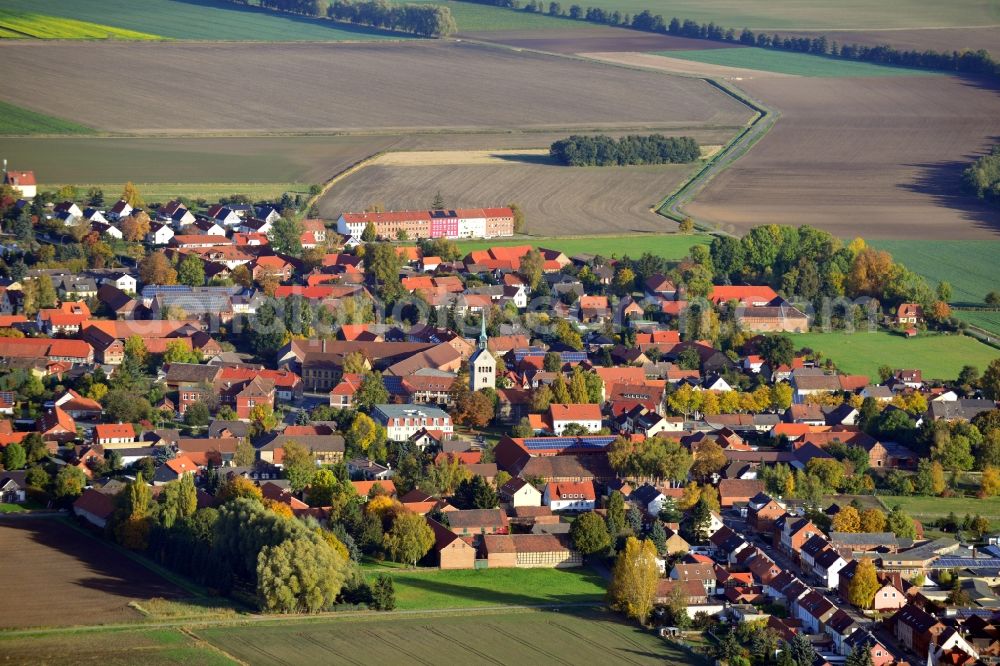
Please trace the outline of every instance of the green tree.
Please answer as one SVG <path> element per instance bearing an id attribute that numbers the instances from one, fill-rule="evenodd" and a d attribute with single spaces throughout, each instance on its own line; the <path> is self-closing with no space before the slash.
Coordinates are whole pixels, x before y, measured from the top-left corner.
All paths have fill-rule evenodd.
<path id="1" fill-rule="evenodd" d="M 525 216 L 520 206 L 516 203 L 509 203 L 508 206 L 513 212 L 513 229 L 515 234 L 525 233 L 526 225 Z"/>
<path id="2" fill-rule="evenodd" d="M 193 515 L 197 509 L 197 493 L 192 474 L 185 474 L 179 480 L 171 482 L 165 485 L 163 491 L 163 503 L 160 515 L 160 520 L 164 527 L 170 528 L 178 521 Z"/>
<path id="3" fill-rule="evenodd" d="M 294 492 L 300 492 L 310 484 L 317 470 L 313 454 L 304 446 L 294 441 L 285 441 L 284 448 L 283 469 L 286 477 L 289 481 L 291 488 Z"/>
<path id="4" fill-rule="evenodd" d="M 295 257 L 301 257 L 303 250 L 301 243 L 301 237 L 303 230 L 301 222 L 293 217 L 281 217 L 272 224 L 272 228 L 268 235 L 271 247 L 276 252 L 286 254 Z"/>
<path id="5" fill-rule="evenodd" d="M 612 537 L 617 537 L 625 528 L 626 513 L 624 496 L 619 490 L 613 490 L 608 498 L 607 509 L 607 518 L 608 530 Z"/>
<path id="6" fill-rule="evenodd" d="M 195 287 L 205 285 L 205 276 L 204 263 L 201 258 L 195 255 L 189 255 L 182 260 L 178 267 L 178 280 L 181 284 Z"/>
<path id="7" fill-rule="evenodd" d="M 816 656 L 815 651 L 807 635 L 803 632 L 798 632 L 789 644 L 789 651 L 793 661 L 796 666 L 813 666 Z"/>
<path id="8" fill-rule="evenodd" d="M 377 238 L 377 232 L 374 223 L 368 222 L 365 227 L 363 231 L 361 236 L 361 240 L 366 243 L 370 243 L 374 242 Z"/>
<path id="9" fill-rule="evenodd" d="M 461 509 L 492 509 L 498 506 L 499 499 L 495 489 L 480 475 L 476 475 L 459 483 L 452 502 Z"/>
<path id="10" fill-rule="evenodd" d="M 365 259 L 366 274 L 375 281 L 379 295 L 387 301 L 393 301 L 400 297 L 403 292 L 399 277 L 403 262 L 401 255 L 397 252 L 396 247 L 390 243 L 375 243 L 366 246 Z"/>
<path id="11" fill-rule="evenodd" d="M 346 443 L 350 450 L 365 453 L 377 441 L 377 425 L 368 415 L 361 413 L 357 413 L 345 434 Z"/>
<path id="12" fill-rule="evenodd" d="M 43 274 L 37 279 L 38 295 L 37 295 L 39 308 L 54 308 L 58 300 L 58 297 L 50 276 L 47 274 Z"/>
<path id="13" fill-rule="evenodd" d="M 1000 358 L 995 358 L 990 363 L 981 378 L 980 385 L 987 398 L 994 400 L 1000 400 Z"/>
<path id="14" fill-rule="evenodd" d="M 329 608 L 335 601 L 342 588 L 346 572 L 346 561 L 318 535 L 310 534 L 285 540 L 275 545 L 267 545 L 261 549 L 256 569 L 257 577 L 257 590 L 262 608 L 274 612 L 306 612 L 315 613 Z"/>
<path id="15" fill-rule="evenodd" d="M 542 279 L 543 269 L 543 257 L 537 249 L 532 248 L 521 258 L 518 272 L 523 276 L 529 287 L 533 292 L 537 289 Z"/>
<path id="16" fill-rule="evenodd" d="M 18 443 L 15 442 L 7 445 L 3 452 L 3 465 L 4 469 L 10 471 L 23 469 L 27 461 L 27 455 L 25 449 Z"/>
<path id="17" fill-rule="evenodd" d="M 375 610 L 390 611 L 396 609 L 396 602 L 394 584 L 392 576 L 385 574 L 379 574 L 371 586 L 371 600 L 370 607 Z"/>
<path id="18" fill-rule="evenodd" d="M 254 464 L 256 457 L 256 451 L 249 439 L 244 437 L 237 444 L 233 459 L 233 465 L 237 467 L 249 467 Z"/>
<path id="19" fill-rule="evenodd" d="M 252 438 L 271 431 L 277 426 L 279 421 L 271 405 L 266 403 L 260 403 L 253 406 L 250 412 L 250 430 Z"/>
<path id="20" fill-rule="evenodd" d="M 204 402 L 198 401 L 188 406 L 185 411 L 184 418 L 185 424 L 192 427 L 202 427 L 207 426 L 210 420 L 210 415 L 208 407 Z"/>
<path id="21" fill-rule="evenodd" d="M 431 210 L 442 210 L 445 206 L 445 201 L 439 189 L 433 198 L 431 202 Z"/>
<path id="22" fill-rule="evenodd" d="M 335 474 L 330 469 L 319 469 L 313 476 L 306 492 L 306 500 L 311 506 L 318 507 L 331 506 L 334 494 L 336 493 L 340 484 Z"/>
<path id="23" fill-rule="evenodd" d="M 375 372 L 367 372 L 364 376 L 360 385 L 354 396 L 354 402 L 360 407 L 367 410 L 374 405 L 387 403 L 389 399 L 389 395 L 387 390 L 384 385 L 382 376 Z"/>
<path id="24" fill-rule="evenodd" d="M 760 343 L 760 352 L 762 357 L 772 371 L 783 365 L 790 366 L 794 358 L 794 345 L 790 336 L 784 334 L 764 336 Z"/>
<path id="25" fill-rule="evenodd" d="M 71 500 L 81 495 L 86 484 L 87 480 L 83 471 L 76 467 L 72 466 L 64 466 L 56 475 L 54 483 L 53 491 L 56 498 Z"/>
<path id="26" fill-rule="evenodd" d="M 611 539 L 604 520 L 596 513 L 591 511 L 580 515 L 573 523 L 570 530 L 570 534 L 575 548 L 583 555 L 589 555 L 605 551 L 611 544 Z"/>
<path id="27" fill-rule="evenodd" d="M 434 533 L 425 519 L 418 514 L 410 513 L 401 513 L 396 518 L 391 529 L 385 536 L 385 545 L 395 561 L 407 562 L 414 566 L 430 549 L 434 543 Z"/>
<path id="28" fill-rule="evenodd" d="M 612 573 L 612 578 L 608 593 L 611 606 L 628 616 L 644 624 L 651 612 L 659 576 L 656 561 L 657 554 L 654 544 L 647 540 L 640 541 L 634 537 L 628 537 L 623 550 L 617 558 Z"/>
<path id="29" fill-rule="evenodd" d="M 887 517 L 887 529 L 898 537 L 903 538 L 915 538 L 916 534 L 915 526 L 912 518 L 902 510 L 901 506 L 897 504 L 892 507 Z"/>

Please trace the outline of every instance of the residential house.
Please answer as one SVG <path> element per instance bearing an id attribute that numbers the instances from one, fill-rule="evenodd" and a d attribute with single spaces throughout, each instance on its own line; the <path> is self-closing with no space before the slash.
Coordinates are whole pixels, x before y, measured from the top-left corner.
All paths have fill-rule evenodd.
<path id="1" fill-rule="evenodd" d="M 425 517 L 434 534 L 435 542 L 432 549 L 439 568 L 443 570 L 468 569 L 474 569 L 477 554 L 475 548 L 449 528 L 430 518 Z"/>
<path id="2" fill-rule="evenodd" d="M 582 555 L 573 548 L 569 536 L 561 534 L 512 534 L 510 535 L 487 535 L 482 538 L 482 554 L 487 561 L 490 568 L 514 567 L 519 568 L 558 568 L 582 566 Z"/>
<path id="3" fill-rule="evenodd" d="M 106 493 L 94 488 L 86 488 L 81 495 L 73 504 L 73 514 L 98 528 L 104 529 L 108 521 L 116 510 L 116 506 L 114 494 Z"/>
<path id="4" fill-rule="evenodd" d="M 548 506 L 553 511 L 590 511 L 596 506 L 596 497 L 593 481 L 583 481 L 581 482 L 551 482 L 547 484 L 542 499 L 543 504 Z"/>
<path id="5" fill-rule="evenodd" d="M 427 406 L 381 404 L 373 406 L 372 415 L 373 419 L 386 429 L 387 438 L 392 441 L 405 441 L 420 429 L 437 430 L 447 433 L 453 433 L 453 426 L 450 414 L 438 408 Z"/>
<path id="6" fill-rule="evenodd" d="M 62 443 L 72 442 L 77 438 L 76 425 L 72 417 L 59 406 L 55 406 L 37 420 L 35 430 L 40 433 L 44 441 L 52 441 Z"/>
<path id="7" fill-rule="evenodd" d="M 720 503 L 723 508 L 730 508 L 737 504 L 749 504 L 750 499 L 765 491 L 765 483 L 759 480 L 731 479 L 722 479 L 719 483 L 718 487 L 720 498 Z"/>
<path id="8" fill-rule="evenodd" d="M 531 506 L 536 507 L 542 505 L 542 493 L 536 488 L 522 478 L 518 477 L 513 477 L 499 489 L 499 494 L 501 502 L 513 508 L 520 507 Z"/>
<path id="9" fill-rule="evenodd" d="M 460 510 L 448 512 L 448 527 L 455 534 L 461 536 L 472 536 L 484 534 L 507 534 L 509 530 L 509 523 L 506 513 L 501 509 L 473 509 L 471 510 Z"/>
<path id="10" fill-rule="evenodd" d="M 931 644 L 936 642 L 946 629 L 945 625 L 936 618 L 920 608 L 910 603 L 899 610 L 887 621 L 887 625 L 891 630 L 896 639 L 905 647 L 915 653 L 920 658 L 926 658 Z"/>
<path id="11" fill-rule="evenodd" d="M 136 434 L 133 425 L 130 423 L 118 424 L 99 424 L 94 427 L 94 443 L 107 449 L 126 448 L 133 446 L 136 440 Z"/>
<path id="12" fill-rule="evenodd" d="M 715 594 L 717 579 L 714 566 L 708 563 L 676 563 L 670 572 L 669 578 L 676 581 L 694 581 L 702 585 L 705 594 L 710 596 Z"/>

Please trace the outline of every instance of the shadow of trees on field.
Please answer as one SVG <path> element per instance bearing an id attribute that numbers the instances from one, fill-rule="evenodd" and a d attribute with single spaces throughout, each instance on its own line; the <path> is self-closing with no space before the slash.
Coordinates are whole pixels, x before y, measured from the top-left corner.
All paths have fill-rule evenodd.
<path id="1" fill-rule="evenodd" d="M 56 579 L 38 580 L 38 592 L 55 601 L 70 588 L 76 586 L 125 599 L 160 597 L 174 599 L 190 596 L 175 585 L 140 564 L 130 559 L 110 545 L 101 541 L 101 536 L 84 534 L 59 519 L 20 519 L 0 522 L 0 539 L 7 539 L 13 542 L 27 540 L 76 561 L 76 568 L 65 567 L 59 571 L 63 577 Z M 49 553 L 26 544 L 24 568 L 15 566 L 9 561 L 0 574 L 0 586 L 7 588 L 11 576 L 32 576 L 31 562 L 44 562 Z"/>
<path id="2" fill-rule="evenodd" d="M 917 170 L 918 174 L 912 182 L 896 184 L 898 188 L 931 197 L 935 204 L 959 212 L 962 218 L 972 223 L 976 227 L 1000 234 L 1000 210 L 982 201 L 964 189 L 962 179 L 962 172 L 981 155 L 970 155 L 963 161 L 950 160 L 946 161 L 904 164 L 904 166 Z M 996 142 L 1000 137 L 993 137 L 991 141 Z"/>
<path id="3" fill-rule="evenodd" d="M 492 156 L 504 161 L 514 162 L 526 164 L 553 166 L 560 166 L 549 154 L 533 154 L 527 153 L 523 154 L 513 153 L 495 154 Z"/>
<path id="4" fill-rule="evenodd" d="M 202 7 L 277 17 L 293 22 L 328 28 L 335 28 L 343 32 L 355 33 L 359 35 L 378 35 L 389 36 L 399 39 L 406 39 L 409 35 L 324 19 L 302 16 L 295 14 L 266 9 L 255 6 L 237 4 L 223 0 L 176 0 L 183 3 Z M 262 35 L 261 39 L 266 42 L 266 35 Z M 226 35 L 220 35 L 224 40 Z"/>

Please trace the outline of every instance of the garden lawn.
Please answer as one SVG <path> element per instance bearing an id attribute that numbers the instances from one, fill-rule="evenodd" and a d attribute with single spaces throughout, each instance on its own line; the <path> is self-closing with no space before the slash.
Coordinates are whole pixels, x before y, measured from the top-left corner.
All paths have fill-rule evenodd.
<path id="1" fill-rule="evenodd" d="M 511 568 L 472 570 L 409 569 L 389 565 L 367 564 L 363 570 L 370 579 L 381 573 L 389 573 L 394 582 L 398 610 L 421 610 L 519 605 L 600 603 L 606 590 L 606 581 L 592 569 L 515 569 Z"/>
<path id="2" fill-rule="evenodd" d="M 974 515 L 978 514 L 988 518 L 993 522 L 995 528 L 1000 512 L 1000 497 L 984 499 L 957 497 L 948 498 L 924 496 L 881 496 L 877 497 L 888 510 L 897 504 L 912 517 L 922 522 L 945 517 L 953 513 L 961 519 L 966 514 Z"/>
<path id="3" fill-rule="evenodd" d="M 693 245 L 708 245 L 711 241 L 711 236 L 700 234 L 689 235 L 679 234 L 637 234 L 625 236 L 538 237 L 525 237 L 517 239 L 499 240 L 465 241 L 458 242 L 458 247 L 463 253 L 495 247 L 527 245 L 561 251 L 570 257 L 576 254 L 599 254 L 605 257 L 622 257 L 626 255 L 635 259 L 647 252 L 671 260 L 678 260 L 687 255 Z"/>
<path id="4" fill-rule="evenodd" d="M 791 336 L 796 348 L 809 348 L 822 353 L 824 357 L 831 359 L 844 374 L 865 374 L 878 382 L 878 366 L 888 365 L 894 368 L 921 368 L 925 380 L 936 379 L 954 380 L 964 365 L 975 365 L 983 372 L 992 359 L 1000 357 L 1000 351 L 965 335 L 922 335 L 910 339 L 884 331 L 872 332 L 844 333 L 840 332 L 795 334 Z"/>
<path id="5" fill-rule="evenodd" d="M 35 13 L 15 11 L 0 10 L 0 29 L 4 30 L 4 36 L 12 36 L 5 33 L 14 33 L 13 37 L 22 38 L 53 39 L 114 39 L 148 41 L 163 39 L 158 35 L 135 31 L 84 21 Z"/>
<path id="6" fill-rule="evenodd" d="M 221 41 L 364 41 L 376 39 L 406 39 L 406 35 L 398 35 L 326 20 L 310 18 L 245 6 L 223 0 L 96 0 L 45 0 L 43 4 L 36 0 L 3 0 L 3 8 L 10 11 L 35 12 L 43 5 L 46 15 L 67 18 L 174 39 Z"/>
<path id="7" fill-rule="evenodd" d="M 255 201 L 280 198 L 283 193 L 308 195 L 310 185 L 303 183 L 134 183 L 145 202 L 164 202 L 177 197 L 183 197 L 195 200 L 202 199 L 213 201 L 236 194 L 246 195 Z M 60 183 L 47 185 L 45 189 L 57 189 L 65 185 L 74 185 L 83 196 L 91 187 L 97 187 L 104 192 L 106 200 L 114 200 L 124 188 L 124 183 Z"/>
<path id="8" fill-rule="evenodd" d="M 735 47 L 698 50 L 676 50 L 656 52 L 656 55 L 710 64 L 809 77 L 872 77 L 926 75 L 931 75 L 935 73 L 923 70 L 894 67 L 793 52 L 752 47 L 748 48 Z"/>
<path id="9" fill-rule="evenodd" d="M 985 295 L 990 291 L 1000 289 L 997 270 L 997 259 L 1000 255 L 1000 240 L 875 240 L 868 243 L 876 248 L 890 252 L 896 260 L 927 279 L 933 289 L 939 281 L 946 281 L 952 286 L 953 293 L 950 303 L 984 304 Z"/>
<path id="10" fill-rule="evenodd" d="M 57 134 L 61 135 L 78 134 L 94 134 L 94 129 L 76 123 L 32 111 L 0 101 L 0 135 Z"/>

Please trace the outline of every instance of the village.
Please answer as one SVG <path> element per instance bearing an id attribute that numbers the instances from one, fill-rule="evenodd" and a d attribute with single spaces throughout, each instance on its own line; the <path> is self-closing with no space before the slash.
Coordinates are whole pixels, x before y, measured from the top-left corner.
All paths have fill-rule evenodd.
<path id="1" fill-rule="evenodd" d="M 7 171 L 0 202 L 5 239 L 0 296 L 0 505 L 30 512 L 66 511 L 90 531 L 229 596 L 256 585 L 261 611 L 317 612 L 348 601 L 385 609 L 383 583 L 349 582 L 313 596 L 271 593 L 266 555 L 293 541 L 308 544 L 311 561 L 349 563 L 372 557 L 440 570 L 594 568 L 607 577 L 611 607 L 700 653 L 734 663 L 918 665 L 1000 664 L 1000 518 L 988 511 L 926 524 L 880 496 L 1000 496 L 1000 359 L 956 377 L 926 377 L 915 367 L 880 367 L 880 377 L 840 372 L 832 361 L 796 343 L 796 336 L 820 325 L 825 297 L 839 302 L 831 324 L 915 337 L 947 319 L 928 285 L 883 280 L 878 252 L 806 227 L 695 246 L 683 261 L 563 253 L 557 248 L 489 241 L 516 234 L 516 207 L 349 212 L 330 222 L 311 216 L 301 201 L 144 204 L 134 187 L 112 202 L 91 193 L 64 200 L 40 189 L 31 171 Z M 244 542 L 219 544 L 219 534 L 283 524 L 287 541 L 257 543 L 247 566 Z M 484 240 L 484 249 L 461 250 L 467 239 Z M 806 296 L 805 264 L 817 265 Z"/>

